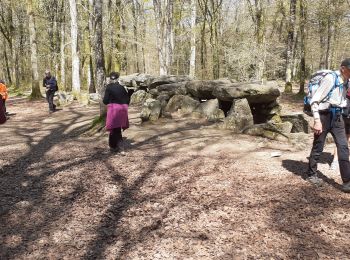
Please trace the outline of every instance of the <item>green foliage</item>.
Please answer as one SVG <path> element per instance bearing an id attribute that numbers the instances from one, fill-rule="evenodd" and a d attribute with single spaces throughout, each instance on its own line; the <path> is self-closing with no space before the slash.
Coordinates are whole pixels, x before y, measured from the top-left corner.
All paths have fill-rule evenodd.
<path id="1" fill-rule="evenodd" d="M 101 129 L 105 126 L 106 122 L 106 116 L 96 116 L 93 120 L 91 125 L 91 129 L 96 129 L 94 128 Z"/>

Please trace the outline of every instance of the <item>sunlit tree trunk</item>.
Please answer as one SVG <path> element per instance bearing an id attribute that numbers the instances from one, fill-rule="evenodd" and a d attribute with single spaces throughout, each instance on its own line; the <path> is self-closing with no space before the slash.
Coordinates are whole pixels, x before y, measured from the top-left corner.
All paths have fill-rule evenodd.
<path id="1" fill-rule="evenodd" d="M 104 84 L 105 76 L 105 66 L 104 68 L 105 62 L 104 60 L 103 41 L 102 14 L 102 0 L 91 0 L 93 8 L 93 15 L 94 19 L 93 26 L 93 46 L 95 61 L 96 70 L 95 73 L 96 84 L 96 88 L 102 97 L 104 96 L 105 88 Z M 104 116 L 106 113 L 106 108 L 101 99 L 100 104 L 100 116 Z"/>
<path id="2" fill-rule="evenodd" d="M 69 0 L 70 7 L 71 27 L 71 44 L 72 66 L 72 89 L 73 93 L 77 94 L 80 93 L 81 84 L 80 77 L 80 60 L 78 50 L 78 17 L 77 9 L 76 0 Z"/>
<path id="3" fill-rule="evenodd" d="M 285 88 L 285 92 L 290 93 L 292 92 L 292 82 L 291 84 L 292 76 L 292 68 L 294 48 L 295 35 L 296 5 L 296 0 L 290 0 L 290 10 L 288 28 L 287 50 L 286 65 L 286 75 L 285 84 L 286 82 Z"/>
<path id="4" fill-rule="evenodd" d="M 194 0 L 191 0 L 191 46 L 190 63 L 190 67 L 189 74 L 191 77 L 195 77 L 196 63 L 196 2 L 198 1 Z"/>
<path id="5" fill-rule="evenodd" d="M 31 59 L 32 83 L 32 89 L 31 98 L 38 98 L 42 97 L 40 90 L 39 78 L 38 69 L 37 45 L 35 21 L 33 9 L 33 1 L 31 0 L 27 0 L 27 10 L 29 21 L 28 20 L 29 38 L 30 41 Z"/>

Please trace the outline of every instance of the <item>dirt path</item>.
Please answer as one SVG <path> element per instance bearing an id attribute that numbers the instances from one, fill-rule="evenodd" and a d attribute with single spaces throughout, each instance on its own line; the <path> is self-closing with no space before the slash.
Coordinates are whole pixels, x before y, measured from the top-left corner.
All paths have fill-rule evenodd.
<path id="1" fill-rule="evenodd" d="M 136 107 L 130 110 L 132 127 L 124 133 L 128 144 L 126 157 L 108 153 L 106 136 L 98 138 L 81 136 L 98 110 L 92 107 L 71 106 L 49 116 L 45 102 L 29 103 L 25 100 L 17 99 L 8 105 L 8 110 L 16 114 L 4 125 L 0 126 L 1 145 L 0 150 L 0 259 L 272 259 L 300 258 L 305 259 L 345 259 L 350 257 L 350 196 L 339 191 L 339 173 L 328 170 L 332 145 L 328 146 L 319 168 L 324 173 L 327 183 L 322 187 L 315 187 L 303 180 L 309 150 L 297 151 L 290 145 L 242 135 L 233 135 L 228 131 L 218 130 L 202 122 L 179 119 L 140 126 Z M 282 150 L 282 157 L 271 158 L 271 151 Z"/>

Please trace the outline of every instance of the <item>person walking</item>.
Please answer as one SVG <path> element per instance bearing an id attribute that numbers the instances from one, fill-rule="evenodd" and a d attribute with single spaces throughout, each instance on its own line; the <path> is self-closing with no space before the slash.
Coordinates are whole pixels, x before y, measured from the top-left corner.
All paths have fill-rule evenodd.
<path id="1" fill-rule="evenodd" d="M 56 106 L 53 101 L 55 92 L 58 90 L 57 82 L 55 77 L 51 75 L 50 69 L 45 71 L 45 76 L 43 80 L 43 87 L 46 88 L 46 99 L 49 105 L 49 113 L 52 113 L 56 111 Z"/>
<path id="2" fill-rule="evenodd" d="M 107 107 L 106 129 L 110 132 L 109 135 L 109 146 L 111 152 L 120 152 L 121 155 L 125 155 L 123 139 L 122 134 L 122 130 L 129 128 L 128 111 L 128 107 L 130 99 L 127 90 L 123 86 L 118 83 L 119 73 L 115 72 L 112 72 L 110 75 L 110 79 L 109 83 L 106 87 L 103 102 Z"/>
<path id="3" fill-rule="evenodd" d="M 2 101 L 2 104 L 4 112 L 7 115 L 8 114 L 6 110 L 6 102 L 8 99 L 8 95 L 9 97 L 7 87 L 4 80 L 0 80 L 0 93 Z"/>
<path id="4" fill-rule="evenodd" d="M 322 181 L 318 175 L 317 167 L 317 163 L 323 150 L 327 134 L 331 133 L 335 141 L 337 147 L 339 168 L 341 177 L 343 182 L 342 189 L 345 192 L 350 192 L 350 167 L 348 141 L 345 134 L 344 121 L 342 115 L 342 108 L 346 107 L 346 99 L 347 83 L 350 77 L 350 57 L 341 62 L 339 70 L 328 74 L 321 80 L 320 85 L 314 94 L 310 102 L 312 114 L 314 119 L 314 123 L 312 128 L 314 132 L 314 139 L 309 159 L 309 163 L 308 176 L 307 180 L 314 184 L 319 185 Z"/>
<path id="5" fill-rule="evenodd" d="M 348 143 L 344 126 L 344 121 L 342 115 L 342 110 L 347 104 L 346 99 L 347 83 L 350 77 L 350 57 L 341 62 L 339 71 L 335 71 L 326 75 L 321 81 L 319 87 L 314 94 L 310 103 L 314 121 L 313 128 L 314 134 L 314 138 L 309 160 L 308 176 L 307 180 L 315 184 L 319 185 L 322 181 L 318 175 L 317 167 L 317 163 L 323 150 L 327 134 L 331 133 L 335 141 L 337 147 L 339 168 L 341 176 L 343 182 L 342 189 L 345 192 L 350 192 L 350 168 Z"/>

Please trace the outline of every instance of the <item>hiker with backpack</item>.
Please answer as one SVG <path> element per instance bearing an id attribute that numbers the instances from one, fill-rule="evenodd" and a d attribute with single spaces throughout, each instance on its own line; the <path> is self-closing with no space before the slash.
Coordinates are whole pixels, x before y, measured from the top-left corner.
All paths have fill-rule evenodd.
<path id="1" fill-rule="evenodd" d="M 110 75 L 110 79 L 105 91 L 103 102 L 107 107 L 106 129 L 110 132 L 109 135 L 109 146 L 111 152 L 120 152 L 121 155 L 125 155 L 123 139 L 122 134 L 122 130 L 129 128 L 128 111 L 128 106 L 130 99 L 127 91 L 124 86 L 120 85 L 118 81 L 119 73 L 113 71 Z"/>
<path id="2" fill-rule="evenodd" d="M 50 70 L 46 70 L 45 72 L 45 76 L 43 80 L 43 87 L 46 88 L 46 99 L 49 105 L 49 113 L 52 113 L 56 111 L 56 106 L 53 101 L 55 92 L 58 91 L 58 87 L 56 79 L 53 75 L 52 77 Z"/>
<path id="3" fill-rule="evenodd" d="M 308 176 L 307 180 L 314 184 L 318 185 L 322 183 L 322 179 L 318 176 L 317 163 L 323 150 L 327 134 L 330 132 L 335 140 L 338 154 L 338 160 L 341 177 L 343 182 L 342 189 L 345 192 L 350 192 L 350 172 L 349 151 L 342 112 L 347 105 L 346 97 L 347 87 L 348 89 L 347 83 L 350 77 L 350 57 L 341 62 L 339 71 L 328 71 L 321 76 L 317 75 L 310 79 L 308 96 L 306 98 L 307 103 L 309 103 L 314 120 L 313 128 L 314 134 L 314 139 L 309 158 L 309 163 Z M 317 76 L 319 79 L 317 83 L 313 80 Z"/>

